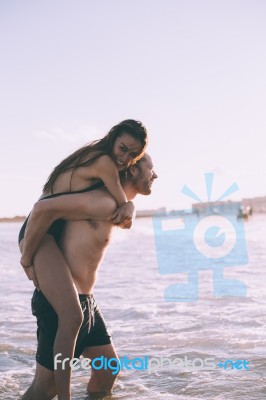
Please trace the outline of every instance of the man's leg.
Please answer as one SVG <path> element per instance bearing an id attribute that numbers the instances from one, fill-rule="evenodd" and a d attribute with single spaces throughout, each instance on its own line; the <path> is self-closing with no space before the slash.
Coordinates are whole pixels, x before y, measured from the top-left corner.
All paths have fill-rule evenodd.
<path id="1" fill-rule="evenodd" d="M 91 376 L 87 387 L 87 391 L 89 395 L 89 399 L 99 399 L 109 394 L 111 394 L 111 390 L 114 384 L 115 380 L 118 375 L 118 372 L 116 368 L 117 364 L 115 361 L 110 365 L 113 365 L 113 369 L 103 369 L 97 370 L 93 368 L 91 370 Z M 92 359 L 97 358 L 102 356 L 108 359 L 114 358 L 118 359 L 118 356 L 112 343 L 107 345 L 87 347 L 82 353 L 83 357 Z"/>
<path id="2" fill-rule="evenodd" d="M 56 395 L 56 387 L 55 383 L 54 372 L 44 367 L 37 363 L 36 364 L 36 369 L 34 378 L 32 383 L 28 390 L 24 394 L 21 400 L 52 400 Z"/>

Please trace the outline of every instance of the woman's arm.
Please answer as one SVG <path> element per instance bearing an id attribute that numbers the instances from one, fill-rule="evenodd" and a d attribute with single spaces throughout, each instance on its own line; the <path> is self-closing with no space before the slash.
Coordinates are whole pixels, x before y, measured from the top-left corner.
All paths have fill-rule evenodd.
<path id="1" fill-rule="evenodd" d="M 122 206 L 123 204 L 127 202 L 127 198 L 121 185 L 119 176 L 117 168 L 115 164 L 109 156 L 103 155 L 94 162 L 93 169 L 95 176 L 103 181 L 110 194 L 113 196 L 117 203 L 118 207 Z"/>
<path id="2" fill-rule="evenodd" d="M 64 195 L 53 198 L 38 201 L 34 206 L 29 218 L 25 232 L 23 244 L 23 250 L 21 260 L 22 265 L 28 266 L 32 263 L 34 255 L 44 236 L 53 222 L 58 219 L 75 220 L 95 219 L 96 220 L 110 220 L 115 216 L 117 207 L 116 203 L 112 197 L 108 194 L 101 191 L 84 193 Z"/>
<path id="3" fill-rule="evenodd" d="M 127 198 L 125 194 L 121 185 L 117 168 L 112 160 L 108 155 L 101 156 L 95 163 L 94 170 L 95 176 L 103 181 L 110 194 L 113 196 L 116 201 L 119 208 L 118 213 L 114 222 L 117 224 L 128 222 L 133 218 L 135 211 L 134 205 L 131 201 L 127 201 Z"/>

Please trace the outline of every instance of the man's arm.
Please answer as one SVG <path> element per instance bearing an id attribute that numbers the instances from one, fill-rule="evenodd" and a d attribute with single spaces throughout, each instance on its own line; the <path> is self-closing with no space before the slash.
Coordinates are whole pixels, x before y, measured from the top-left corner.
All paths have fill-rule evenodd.
<path id="1" fill-rule="evenodd" d="M 38 201 L 34 206 L 29 218 L 25 232 L 23 244 L 23 250 L 21 260 L 22 265 L 28 266 L 32 263 L 34 255 L 38 248 L 44 236 L 53 222 L 58 219 L 75 220 L 95 219 L 96 220 L 111 220 L 115 215 L 117 207 L 115 200 L 108 194 L 101 191 L 97 191 L 79 194 L 71 194 Z"/>

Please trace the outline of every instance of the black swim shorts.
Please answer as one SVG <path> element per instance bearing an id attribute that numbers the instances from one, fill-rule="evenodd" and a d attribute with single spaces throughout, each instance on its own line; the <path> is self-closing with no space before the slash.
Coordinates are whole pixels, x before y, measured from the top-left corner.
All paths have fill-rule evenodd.
<path id="1" fill-rule="evenodd" d="M 37 336 L 38 344 L 36 356 L 36 361 L 41 365 L 52 371 L 54 370 L 54 360 L 53 349 L 55 338 L 57 332 L 58 320 L 57 315 L 53 308 L 45 297 L 42 292 L 35 289 L 32 299 L 32 313 L 37 319 Z M 74 357 L 78 358 L 82 353 L 86 347 L 106 345 L 111 343 L 111 336 L 108 331 L 103 317 L 96 303 L 93 295 L 87 295 L 81 294 L 79 297 L 84 319 L 78 335 Z"/>

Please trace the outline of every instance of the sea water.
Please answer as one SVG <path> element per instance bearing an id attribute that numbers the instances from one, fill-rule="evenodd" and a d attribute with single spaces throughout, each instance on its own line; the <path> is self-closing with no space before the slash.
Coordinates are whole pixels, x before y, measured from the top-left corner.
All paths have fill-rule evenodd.
<path id="1" fill-rule="evenodd" d="M 175 358 L 192 360 L 209 358 L 214 359 L 216 364 L 221 360 L 246 360 L 250 369 L 225 368 L 193 368 L 185 367 L 172 368 L 168 367 L 151 370 L 123 370 L 116 381 L 111 399 L 115 400 L 126 399 L 164 399 L 261 400 L 266 398 L 266 260 L 266 215 L 254 215 L 245 225 L 246 236 L 249 260 L 247 265 L 227 269 L 225 273 L 227 278 L 241 280 L 247 287 L 247 296 L 215 298 L 212 289 L 212 274 L 208 271 L 199 271 L 199 297 L 196 302 L 165 301 L 164 288 L 174 283 L 186 282 L 186 274 L 161 275 L 158 268 L 152 220 L 148 218 L 136 220 L 131 231 L 116 229 L 104 260 L 100 268 L 98 280 L 95 290 L 95 298 L 101 309 L 112 335 L 119 357 L 127 356 L 130 360 L 136 357 Z M 21 224 L 13 223 L 0 223 L 0 301 L 1 306 L 0 339 L 0 400 L 18 399 L 29 386 L 34 376 L 36 341 L 36 319 L 31 315 L 30 304 L 33 287 L 20 266 L 17 236 Z M 89 371 L 79 370 L 73 372 L 72 385 L 72 400 L 86 399 L 86 385 L 89 379 Z M 180 246 L 180 253 L 183 249 L 178 242 L 172 246 Z"/>

